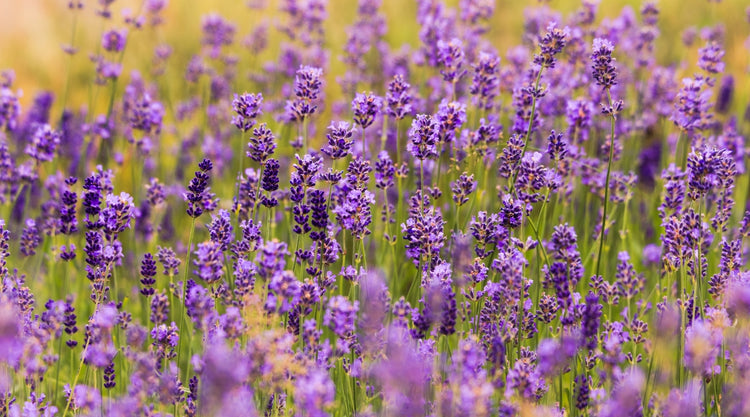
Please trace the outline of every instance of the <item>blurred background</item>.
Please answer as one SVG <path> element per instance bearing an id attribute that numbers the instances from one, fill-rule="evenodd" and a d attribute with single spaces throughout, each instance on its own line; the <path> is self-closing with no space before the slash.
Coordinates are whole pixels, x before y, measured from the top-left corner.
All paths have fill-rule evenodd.
<path id="1" fill-rule="evenodd" d="M 22 104 L 25 109 L 38 91 L 47 90 L 62 94 L 69 73 L 69 103 L 75 108 L 91 101 L 89 87 L 94 77 L 94 65 L 88 57 L 96 53 L 102 31 L 126 27 L 124 19 L 137 13 L 143 6 L 143 0 L 116 0 L 111 4 L 112 18 L 106 21 L 95 14 L 102 1 L 86 0 L 75 18 L 66 0 L 0 0 L 0 70 L 14 69 L 16 77 L 15 87 L 23 90 Z M 201 21 L 205 13 L 216 12 L 237 26 L 235 40 L 241 42 L 260 24 L 268 24 L 268 47 L 261 57 L 253 57 L 248 49 L 245 56 L 238 56 L 240 71 L 262 66 L 263 62 L 278 56 L 280 36 L 273 30 L 282 16 L 279 8 L 286 2 L 281 0 L 220 1 L 172 0 L 165 5 L 163 24 L 153 28 L 146 25 L 138 32 L 131 31 L 123 61 L 123 76 L 127 80 L 131 70 L 149 71 L 155 46 L 166 43 L 173 49 L 166 74 L 182 78 L 189 58 L 200 51 Z M 748 32 L 747 0 L 708 1 L 704 0 L 662 0 L 656 3 L 661 10 L 659 17 L 660 36 L 657 40 L 657 58 L 661 63 L 676 62 L 681 58 L 694 67 L 700 40 L 689 52 L 680 44 L 683 30 L 693 27 L 699 30 L 706 26 L 721 23 L 725 29 L 726 64 L 729 72 L 739 75 L 746 73 L 750 59 L 745 45 Z M 357 2 L 350 0 L 328 0 L 325 41 L 330 50 L 329 81 L 345 72 L 340 57 L 347 38 L 346 31 L 356 18 Z M 507 48 L 520 42 L 526 7 L 538 7 L 540 2 L 510 1 L 496 1 L 496 11 L 491 23 L 490 36 L 501 55 Z M 387 17 L 387 39 L 394 48 L 406 44 L 416 47 L 419 41 L 416 22 L 416 0 L 383 0 L 382 10 Z M 637 13 L 642 1 L 602 0 L 599 6 L 599 19 L 613 18 L 627 5 Z M 574 0 L 555 0 L 545 2 L 549 8 L 568 15 L 581 6 L 581 2 Z M 750 86 L 747 77 L 737 77 L 737 99 L 745 104 Z M 107 94 L 102 94 L 92 105 L 98 109 L 107 105 Z M 78 51 L 72 58 L 63 51 L 63 46 L 73 44 Z M 335 82 L 328 82 L 329 95 L 340 95 Z M 56 100 L 52 114 L 60 114 L 61 100 Z M 456 6 L 459 0 L 446 0 L 447 5 Z M 693 68 L 688 66 L 684 70 L 689 74 Z"/>

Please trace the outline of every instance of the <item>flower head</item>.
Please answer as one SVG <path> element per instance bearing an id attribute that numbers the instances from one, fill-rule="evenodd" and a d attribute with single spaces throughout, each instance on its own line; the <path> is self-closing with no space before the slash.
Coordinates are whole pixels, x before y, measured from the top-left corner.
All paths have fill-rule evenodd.
<path id="1" fill-rule="evenodd" d="M 408 115 L 412 114 L 412 107 L 411 103 L 412 97 L 410 91 L 411 85 L 405 81 L 403 76 L 397 73 L 389 83 L 386 95 L 386 110 L 389 115 L 397 120 L 401 120 Z"/>
<path id="2" fill-rule="evenodd" d="M 437 146 L 438 136 L 438 122 L 432 116 L 424 114 L 419 114 L 413 121 L 408 134 L 410 140 L 407 146 L 407 150 L 417 159 L 421 160 L 435 158 L 438 154 Z"/>
<path id="3" fill-rule="evenodd" d="M 211 240 L 199 244 L 195 253 L 196 257 L 193 262 L 196 267 L 195 273 L 208 284 L 213 284 L 222 278 L 223 272 L 223 267 L 224 255 L 222 251 L 222 243 Z"/>
<path id="4" fill-rule="evenodd" d="M 555 67 L 556 57 L 562 50 L 565 46 L 570 35 L 568 27 L 561 29 L 557 27 L 557 23 L 553 21 L 547 27 L 547 31 L 543 37 L 539 39 L 540 53 L 534 56 L 534 63 L 542 67 L 553 68 Z"/>
<path id="5" fill-rule="evenodd" d="M 25 153 L 40 162 L 50 161 L 54 158 L 56 150 L 61 141 L 61 133 L 52 129 L 48 123 L 38 126 L 33 136 L 31 143 L 28 144 L 25 149 Z"/>
<path id="6" fill-rule="evenodd" d="M 111 30 L 104 33 L 101 40 L 102 48 L 109 52 L 121 52 L 125 47 L 126 40 L 127 36 L 127 30 Z"/>
<path id="7" fill-rule="evenodd" d="M 446 82 L 453 83 L 457 82 L 462 77 L 465 72 L 462 68 L 465 55 L 463 49 L 463 45 L 460 39 L 456 38 L 453 38 L 449 41 L 440 40 L 437 44 L 440 62 L 443 68 L 440 72 Z"/>
<path id="8" fill-rule="evenodd" d="M 382 99 L 371 92 L 367 93 L 357 93 L 352 103 L 352 108 L 355 123 L 363 129 L 365 129 L 374 123 L 375 118 L 380 111 L 382 106 Z"/>
<path id="9" fill-rule="evenodd" d="M 261 106 L 263 101 L 263 97 L 261 93 L 255 94 L 245 93 L 241 95 L 235 94 L 232 103 L 233 110 L 237 114 L 232 117 L 232 124 L 236 126 L 240 131 L 246 132 L 252 128 L 256 123 L 255 119 L 262 113 Z"/>
<path id="10" fill-rule="evenodd" d="M 591 64 L 593 78 L 602 88 L 607 89 L 616 84 L 617 70 L 614 65 L 615 60 L 612 56 L 614 49 L 613 44 L 608 40 L 600 38 L 596 38 L 593 42 L 593 49 L 591 57 L 592 65 Z"/>

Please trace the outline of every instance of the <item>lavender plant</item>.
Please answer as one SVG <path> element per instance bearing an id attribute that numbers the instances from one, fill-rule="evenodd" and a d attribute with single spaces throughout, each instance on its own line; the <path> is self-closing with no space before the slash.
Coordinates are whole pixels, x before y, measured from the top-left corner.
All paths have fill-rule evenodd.
<path id="1" fill-rule="evenodd" d="M 342 46 L 335 39 L 343 2 L 284 0 L 276 11 L 263 1 L 250 1 L 248 16 L 210 14 L 202 17 L 197 36 L 172 44 L 161 43 L 179 4 L 150 0 L 127 14 L 115 1 L 67 2 L 73 24 L 61 101 L 23 64 L 0 75 L 0 416 L 664 416 L 750 416 L 750 250 L 750 176 L 746 165 L 750 115 L 745 79 L 750 27 L 735 25 L 737 0 L 713 4 L 698 31 L 671 9 L 646 1 L 637 12 L 585 0 L 569 15 L 544 4 L 526 8 L 520 34 L 503 30 L 492 0 L 417 0 L 415 16 L 394 12 L 381 0 L 359 0 Z M 92 62 L 79 77 L 74 71 L 77 50 L 88 52 Z M 76 92 L 82 80 L 93 83 L 86 101 Z M 279 23 L 246 26 L 250 14 Z M 22 94 L 30 80 L 35 97 L 27 103 Z M 80 22 L 99 21 L 99 34 Z M 682 46 L 670 41 L 682 31 Z M 736 34 L 748 37 L 743 49 Z"/>

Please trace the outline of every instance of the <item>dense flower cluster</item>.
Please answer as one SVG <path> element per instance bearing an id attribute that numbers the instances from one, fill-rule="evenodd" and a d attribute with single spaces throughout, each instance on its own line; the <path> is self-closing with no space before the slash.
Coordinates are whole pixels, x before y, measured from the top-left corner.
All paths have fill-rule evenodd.
<path id="1" fill-rule="evenodd" d="M 486 0 L 417 0 L 416 27 L 379 0 L 359 0 L 352 25 L 341 25 L 343 46 L 331 39 L 343 14 L 332 0 L 285 0 L 273 11 L 265 1 L 247 1 L 259 23 L 249 28 L 241 16 L 203 15 L 197 37 L 161 36 L 181 4 L 147 0 L 133 13 L 110 0 L 67 2 L 71 20 L 98 19 L 102 28 L 90 45 L 89 25 L 74 25 L 65 92 L 40 91 L 26 101 L 20 90 L 39 75 L 24 64 L 19 83 L 10 69 L 0 75 L 0 416 L 593 416 L 750 416 L 750 220 L 747 157 L 750 114 L 737 34 L 749 34 L 735 16 L 736 0 L 715 4 L 711 13 L 691 3 L 701 24 L 720 17 L 731 23 L 732 37 L 723 26 L 677 28 L 673 14 L 652 2 L 614 14 L 610 3 L 584 0 L 572 14 L 530 4 L 516 35 L 497 23 L 495 2 Z M 92 61 L 83 74 L 73 60 L 80 48 Z M 662 37 L 681 38 L 684 44 L 665 52 Z M 500 34 L 520 45 L 499 51 Z M 85 103 L 75 92 L 93 82 Z M 501 12 L 516 13 L 519 7 L 508 3 Z"/>

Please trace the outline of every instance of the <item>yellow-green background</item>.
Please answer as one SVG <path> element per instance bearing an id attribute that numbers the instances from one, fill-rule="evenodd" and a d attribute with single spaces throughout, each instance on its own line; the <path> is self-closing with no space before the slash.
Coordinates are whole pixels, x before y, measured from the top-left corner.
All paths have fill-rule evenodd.
<path id="1" fill-rule="evenodd" d="M 40 89 L 52 90 L 61 98 L 68 70 L 69 60 L 59 47 L 71 41 L 72 17 L 65 0 L 0 0 L 0 69 L 14 68 L 17 78 L 17 86 L 25 92 L 21 102 L 25 107 Z M 240 0 L 217 1 L 170 0 L 164 13 L 165 23 L 155 31 L 148 28 L 131 35 L 124 61 L 124 77 L 133 69 L 146 70 L 150 64 L 153 47 L 157 42 L 167 42 L 174 48 L 172 79 L 178 86 L 186 60 L 199 49 L 201 16 L 209 12 L 218 12 L 237 26 L 237 42 L 250 33 L 258 22 L 265 20 L 273 24 L 284 17 L 279 11 L 280 0 L 267 1 L 264 11 L 251 10 Z M 747 50 L 743 45 L 749 33 L 745 9 L 747 2 L 742 0 L 727 0 L 717 3 L 704 0 L 664 0 L 657 3 L 661 11 L 659 22 L 661 35 L 657 43 L 657 54 L 661 63 L 673 62 L 683 57 L 693 66 L 700 41 L 687 53 L 680 42 L 682 30 L 690 26 L 700 27 L 722 21 L 726 28 L 727 66 L 737 77 L 739 96 L 746 96 L 748 81 L 745 75 L 749 60 Z M 105 23 L 93 13 L 99 2 L 86 0 L 84 11 L 79 15 L 75 44 L 80 48 L 72 63 L 72 70 L 70 103 L 75 107 L 86 103 L 93 66 L 87 56 L 95 51 L 102 29 L 123 28 L 121 11 L 125 9 L 138 10 L 141 0 L 117 0 L 113 5 L 114 17 Z M 519 42 L 522 28 L 524 8 L 546 5 L 567 15 L 580 6 L 580 1 L 498 1 L 489 36 L 500 52 Z M 330 77 L 343 73 L 343 67 L 339 59 L 347 28 L 355 19 L 357 1 L 331 0 L 328 4 L 328 18 L 325 26 L 327 45 L 331 48 Z M 388 39 L 392 45 L 418 44 L 418 28 L 415 22 L 416 2 L 409 0 L 383 0 L 383 9 L 388 18 Z M 624 5 L 631 5 L 637 13 L 641 5 L 640 1 L 601 0 L 599 18 L 616 16 Z M 271 30 L 269 38 L 270 57 L 281 38 Z M 244 53 L 240 62 L 246 68 L 251 59 L 245 49 L 235 48 L 235 53 Z M 97 107 L 105 107 L 107 98 L 102 95 L 98 100 Z M 456 7 L 458 0 L 446 2 Z M 329 83 L 330 89 L 335 89 L 335 83 Z M 263 61 L 254 59 L 255 66 Z"/>

